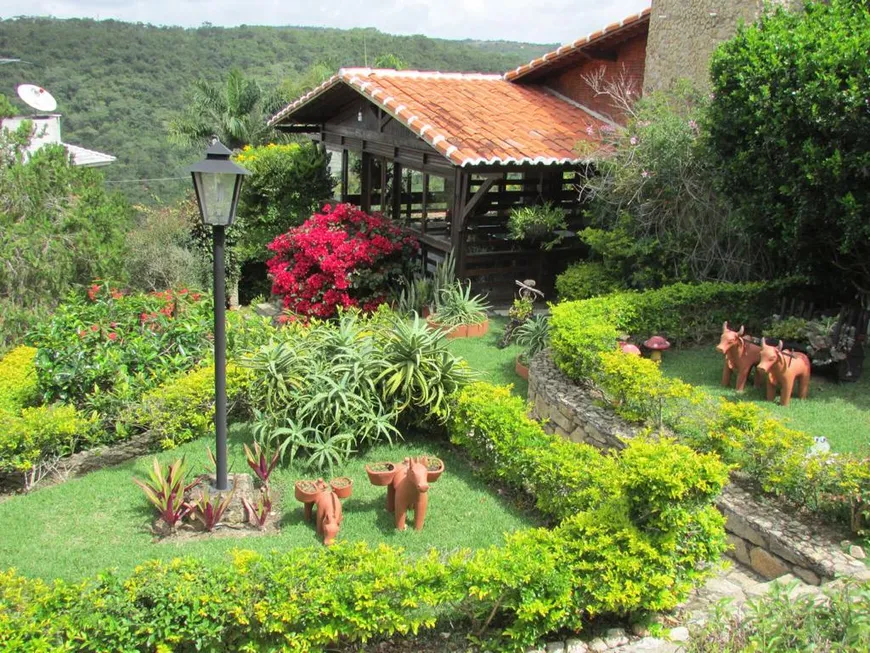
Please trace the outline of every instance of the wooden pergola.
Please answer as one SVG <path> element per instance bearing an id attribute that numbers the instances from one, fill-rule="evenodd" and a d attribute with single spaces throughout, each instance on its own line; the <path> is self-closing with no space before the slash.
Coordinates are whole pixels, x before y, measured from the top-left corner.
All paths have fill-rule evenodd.
<path id="1" fill-rule="evenodd" d="M 353 203 L 366 211 L 379 211 L 413 231 L 421 244 L 421 267 L 430 271 L 449 251 L 454 251 L 458 278 L 471 280 L 476 292 L 487 292 L 494 301 L 505 301 L 514 294 L 516 279 L 534 279 L 549 296 L 556 274 L 586 253 L 575 235 L 582 226 L 581 203 L 574 176 L 587 162 L 577 151 L 592 126 L 597 130 L 603 122 L 563 98 L 503 81 L 500 76 L 426 73 L 345 69 L 316 90 L 294 102 L 272 119 L 271 124 L 286 132 L 308 134 L 341 157 L 339 201 Z M 507 238 L 507 222 L 512 208 L 548 202 L 562 207 L 568 214 L 568 228 L 561 243 L 547 252 Z M 359 175 L 359 192 L 351 192 L 352 171 Z"/>

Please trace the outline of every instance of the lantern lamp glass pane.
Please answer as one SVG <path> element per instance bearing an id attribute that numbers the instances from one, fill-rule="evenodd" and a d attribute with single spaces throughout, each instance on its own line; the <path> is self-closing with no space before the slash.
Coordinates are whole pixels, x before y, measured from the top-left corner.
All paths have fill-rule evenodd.
<path id="1" fill-rule="evenodd" d="M 198 182 L 202 216 L 205 224 L 226 226 L 230 224 L 232 217 L 233 199 L 237 175 L 230 173 L 197 173 L 196 177 Z"/>

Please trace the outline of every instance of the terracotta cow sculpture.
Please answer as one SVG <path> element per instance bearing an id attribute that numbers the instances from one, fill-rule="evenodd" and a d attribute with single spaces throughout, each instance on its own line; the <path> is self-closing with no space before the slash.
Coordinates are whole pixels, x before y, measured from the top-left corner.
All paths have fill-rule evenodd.
<path id="1" fill-rule="evenodd" d="M 323 537 L 324 545 L 330 546 L 334 541 L 338 533 L 343 517 L 341 503 L 337 495 L 331 491 L 325 491 L 319 494 L 315 502 L 316 508 L 316 526 L 317 534 Z"/>
<path id="2" fill-rule="evenodd" d="M 759 363 L 761 356 L 761 347 L 751 342 L 744 334 L 745 330 L 742 325 L 739 331 L 731 330 L 725 321 L 719 344 L 716 346 L 716 350 L 723 354 L 725 358 L 722 379 L 722 385 L 726 387 L 730 386 L 732 372 L 736 372 L 736 382 L 735 389 L 739 392 L 743 391 L 751 369 Z M 754 379 L 754 385 L 758 386 L 764 383 L 764 373 L 757 369 Z"/>
<path id="3" fill-rule="evenodd" d="M 414 528 L 419 531 L 423 528 L 428 502 L 428 496 L 429 484 L 428 479 L 427 460 L 423 458 L 406 458 L 403 465 L 399 465 L 387 490 L 387 511 L 395 513 L 395 523 L 398 530 L 406 530 L 406 514 L 408 510 L 413 510 L 415 514 L 414 521 Z"/>
<path id="4" fill-rule="evenodd" d="M 781 405 L 788 406 L 793 392 L 795 383 L 799 383 L 798 397 L 803 400 L 808 396 L 811 373 L 811 364 L 809 358 L 803 353 L 783 350 L 783 344 L 780 340 L 777 346 L 771 345 L 765 341 L 761 349 L 761 360 L 757 368 L 768 375 L 767 400 L 773 401 L 776 395 L 776 388 L 780 388 Z"/>

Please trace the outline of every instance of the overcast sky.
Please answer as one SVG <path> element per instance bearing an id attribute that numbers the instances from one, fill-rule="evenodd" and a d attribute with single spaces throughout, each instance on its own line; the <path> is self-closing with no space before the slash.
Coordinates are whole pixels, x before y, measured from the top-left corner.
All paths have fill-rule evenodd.
<path id="1" fill-rule="evenodd" d="M 534 42 L 568 42 L 647 7 L 651 0 L 1 0 L 0 17 L 6 18 L 18 15 L 49 15 L 61 18 L 71 17 L 112 18 L 127 21 L 169 25 L 198 26 L 207 21 L 221 26 L 252 25 L 307 25 L 345 28 L 356 27 L 374 27 L 387 33 L 416 34 L 446 38 L 501 39 Z"/>

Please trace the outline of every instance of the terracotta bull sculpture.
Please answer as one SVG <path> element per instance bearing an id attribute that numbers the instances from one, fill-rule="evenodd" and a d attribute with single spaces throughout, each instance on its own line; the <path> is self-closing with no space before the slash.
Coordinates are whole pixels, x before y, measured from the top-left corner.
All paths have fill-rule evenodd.
<path id="1" fill-rule="evenodd" d="M 314 515 L 317 535 L 323 537 L 324 544 L 328 546 L 334 542 L 343 519 L 342 508 L 339 496 L 321 478 L 316 481 L 301 481 L 296 484 L 296 499 L 303 503 L 305 520 L 310 521 Z M 317 514 L 312 515 L 315 509 Z"/>
<path id="2" fill-rule="evenodd" d="M 743 325 L 738 332 L 731 329 L 725 321 L 719 344 L 715 348 L 725 356 L 722 380 L 722 386 L 730 386 L 732 372 L 736 373 L 736 381 L 735 388 L 738 393 L 743 391 L 751 369 L 756 366 L 756 372 L 753 382 L 756 387 L 764 384 L 764 373 L 757 369 L 761 356 L 761 347 L 747 339 Z"/>
<path id="3" fill-rule="evenodd" d="M 343 517 L 341 503 L 337 495 L 331 491 L 325 491 L 319 494 L 315 502 L 316 508 L 316 526 L 317 534 L 323 537 L 324 545 L 328 546 L 333 543 L 338 533 Z"/>
<path id="4" fill-rule="evenodd" d="M 414 527 L 417 531 L 422 530 L 428 505 L 428 494 L 429 486 L 427 464 L 427 459 L 423 458 L 406 458 L 403 464 L 399 465 L 387 490 L 387 510 L 394 513 L 396 528 L 400 530 L 406 530 L 406 514 L 408 510 L 414 510 Z"/>
<path id="5" fill-rule="evenodd" d="M 788 406 L 794 389 L 795 383 L 799 383 L 798 397 L 803 400 L 808 396 L 811 373 L 811 364 L 809 358 L 803 353 L 783 350 L 783 344 L 780 340 L 777 346 L 771 345 L 765 341 L 761 349 L 761 358 L 758 368 L 768 376 L 767 401 L 774 401 L 778 386 L 780 390 L 781 406 Z"/>

